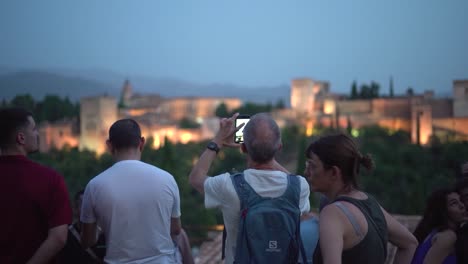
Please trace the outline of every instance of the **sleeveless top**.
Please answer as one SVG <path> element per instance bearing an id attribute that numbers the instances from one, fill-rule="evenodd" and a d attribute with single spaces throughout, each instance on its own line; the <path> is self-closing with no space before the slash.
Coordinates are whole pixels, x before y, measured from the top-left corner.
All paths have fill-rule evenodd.
<path id="1" fill-rule="evenodd" d="M 387 224 L 383 213 L 378 202 L 370 195 L 366 193 L 368 199 L 364 200 L 360 200 L 349 197 L 338 197 L 333 203 L 341 209 L 352 225 L 357 235 L 361 237 L 364 236 L 360 242 L 351 248 L 343 250 L 342 255 L 342 263 L 345 264 L 384 264 L 387 256 L 387 247 L 388 237 Z M 342 201 L 350 203 L 358 208 L 363 214 L 368 224 L 368 232 L 364 235 L 360 228 L 354 215 L 341 203 L 338 201 Z M 323 263 L 321 254 L 318 249 L 313 263 Z"/>
<path id="2" fill-rule="evenodd" d="M 422 264 L 424 261 L 424 259 L 429 250 L 432 246 L 432 239 L 438 232 L 438 230 L 433 230 L 426 238 L 423 243 L 420 244 L 417 248 L 413 258 L 411 264 Z M 456 264 L 457 260 L 454 252 L 446 257 L 442 263 L 443 264 Z"/>

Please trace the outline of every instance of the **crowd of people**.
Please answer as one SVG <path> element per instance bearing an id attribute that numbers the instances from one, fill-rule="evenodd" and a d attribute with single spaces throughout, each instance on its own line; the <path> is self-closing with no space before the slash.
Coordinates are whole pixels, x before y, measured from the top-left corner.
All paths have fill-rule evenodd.
<path id="1" fill-rule="evenodd" d="M 422 219 L 413 233 L 391 216 L 372 195 L 359 188 L 358 177 L 361 168 L 372 170 L 374 166 L 371 156 L 361 153 L 355 141 L 346 134 L 327 135 L 316 140 L 307 147 L 304 176 L 293 175 L 274 158 L 282 147 L 280 128 L 269 114 L 261 113 L 253 115 L 245 127 L 234 125 L 238 114 L 220 120 L 219 131 L 197 160 L 188 176 L 191 186 L 203 195 L 205 208 L 218 208 L 222 213 L 226 234 L 224 246 L 225 263 L 386 263 L 388 242 L 397 247 L 394 263 L 401 264 L 438 263 L 451 264 L 468 263 L 468 163 L 462 167 L 463 176 L 453 188 L 435 190 L 428 199 Z M 82 191 L 76 193 L 71 207 L 63 177 L 55 171 L 28 159 L 27 155 L 38 150 L 38 132 L 32 113 L 20 108 L 5 108 L 0 110 L 0 167 L 2 182 L 0 186 L 0 263 L 189 263 L 194 263 L 188 236 L 182 228 L 179 189 L 171 173 L 140 160 L 145 141 L 138 123 L 131 119 L 119 119 L 109 129 L 107 147 L 115 161 L 112 166 L 93 178 Z M 240 149 L 246 156 L 246 170 L 233 174 L 227 172 L 214 176 L 207 176 L 212 164 L 222 149 L 228 147 Z M 311 212 L 309 200 L 312 191 L 321 195 L 319 212 Z M 243 128 L 244 142 L 234 143 L 234 133 Z"/>

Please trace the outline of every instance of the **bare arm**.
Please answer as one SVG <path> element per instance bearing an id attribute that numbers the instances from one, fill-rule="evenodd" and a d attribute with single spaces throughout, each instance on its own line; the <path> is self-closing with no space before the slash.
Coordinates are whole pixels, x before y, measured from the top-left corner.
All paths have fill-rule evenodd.
<path id="1" fill-rule="evenodd" d="M 382 208 L 381 208 L 384 214 L 387 225 L 389 237 L 389 241 L 397 247 L 397 251 L 395 255 L 393 264 L 400 264 L 411 263 L 414 253 L 418 245 L 417 241 L 413 234 L 404 226 Z"/>
<path id="2" fill-rule="evenodd" d="M 97 224 L 95 223 L 83 223 L 82 225 L 81 238 L 81 243 L 82 247 L 86 249 L 96 244 L 97 242 L 98 235 L 97 228 Z"/>
<path id="3" fill-rule="evenodd" d="M 207 177 L 206 176 L 211 165 L 216 156 L 216 152 L 208 149 L 206 149 L 202 154 L 190 173 L 189 176 L 189 181 L 192 186 L 198 191 L 203 194 L 204 192 L 204 183 Z M 233 135 L 241 126 L 235 129 L 234 124 L 235 120 L 239 114 L 237 113 L 229 118 L 222 118 L 220 121 L 220 128 L 217 134 L 213 140 L 218 146 L 220 148 L 224 146 L 238 147 L 240 145 L 233 142 Z"/>
<path id="4" fill-rule="evenodd" d="M 181 221 L 179 217 L 175 218 L 172 217 L 171 220 L 170 232 L 171 236 L 178 235 L 181 233 Z"/>
<path id="5" fill-rule="evenodd" d="M 56 227 L 49 229 L 47 238 L 36 251 L 32 257 L 27 263 L 28 264 L 44 263 L 48 263 L 64 246 L 66 242 L 68 233 L 68 225 L 61 225 Z"/>
<path id="6" fill-rule="evenodd" d="M 189 181 L 192 186 L 193 187 L 199 192 L 203 194 L 204 194 L 204 183 L 207 177 L 208 176 L 206 176 L 210 167 L 216 156 L 216 152 L 208 149 L 206 149 L 202 154 L 189 175 Z M 214 141 L 218 146 L 222 145 L 218 142 Z"/>
<path id="7" fill-rule="evenodd" d="M 344 229 L 343 224 L 340 219 L 336 206 L 328 206 L 324 208 L 320 214 L 320 223 L 319 228 L 320 246 L 324 264 L 341 264 L 342 259 L 342 255 L 344 240 Z"/>
<path id="8" fill-rule="evenodd" d="M 424 259 L 424 264 L 438 264 L 443 262 L 444 260 L 454 249 L 456 238 L 456 234 L 450 230 L 446 230 L 435 235 L 432 240 L 432 245 Z"/>
<path id="9" fill-rule="evenodd" d="M 177 236 L 175 240 L 179 248 L 180 252 L 182 256 L 182 263 L 185 264 L 194 264 L 194 260 L 192 255 L 190 243 L 187 235 L 185 231 L 182 229 L 180 234 Z"/>

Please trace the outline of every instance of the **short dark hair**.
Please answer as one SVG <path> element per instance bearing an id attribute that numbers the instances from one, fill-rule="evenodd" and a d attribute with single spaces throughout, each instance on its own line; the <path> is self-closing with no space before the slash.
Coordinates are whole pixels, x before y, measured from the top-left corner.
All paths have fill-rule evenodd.
<path id="1" fill-rule="evenodd" d="M 122 119 L 117 121 L 110 127 L 109 132 L 109 140 L 112 145 L 115 149 L 122 149 L 135 148 L 139 146 L 141 138 L 141 131 L 139 126 L 137 122 L 132 119 Z"/>
<path id="2" fill-rule="evenodd" d="M 0 109 L 0 147 L 6 147 L 14 143 L 14 134 L 21 128 L 25 126 L 29 123 L 28 117 L 33 117 L 32 113 L 24 108 L 15 107 L 13 108 L 4 108 Z"/>

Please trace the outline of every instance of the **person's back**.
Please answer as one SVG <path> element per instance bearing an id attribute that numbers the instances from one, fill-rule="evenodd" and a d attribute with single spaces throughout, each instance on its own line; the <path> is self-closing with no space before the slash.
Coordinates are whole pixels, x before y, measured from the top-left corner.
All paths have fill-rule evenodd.
<path id="1" fill-rule="evenodd" d="M 32 259 L 48 263 L 54 260 L 54 257 L 66 242 L 67 226 L 71 221 L 71 210 L 68 197 L 68 193 L 62 176 L 53 170 L 27 159 L 26 154 L 37 149 L 37 137 L 34 122 L 29 113 L 18 109 L 2 109 L 0 115 L 1 122 L 11 122 L 15 115 L 27 116 L 29 119 L 24 128 L 15 128 L 8 123 L 2 125 L 2 155 L 0 155 L 0 170 L 1 174 L 0 195 L 0 211 L 2 215 L 0 219 L 0 263 L 25 263 Z M 16 133 L 16 143 L 9 144 L 10 136 Z"/>
<path id="2" fill-rule="evenodd" d="M 247 169 L 243 171 L 245 182 L 261 197 L 276 198 L 282 196 L 288 186 L 288 172 L 274 160 L 275 153 L 281 149 L 281 140 L 279 128 L 272 118 L 266 114 L 258 114 L 252 117 L 243 130 L 245 142 L 241 145 L 233 143 L 235 130 L 234 123 L 238 113 L 229 118 L 223 118 L 220 123 L 220 128 L 214 140 L 208 145 L 206 150 L 195 165 L 189 177 L 192 186 L 205 195 L 205 207 L 221 209 L 227 234 L 225 248 L 226 256 L 225 263 L 233 263 L 236 255 L 238 232 L 241 214 L 240 200 L 232 181 L 230 173 L 224 173 L 214 177 L 206 177 L 208 169 L 220 148 L 224 146 L 241 147 L 243 152 L 247 154 Z M 297 176 L 299 180 L 300 192 L 299 204 L 297 206 L 301 213 L 308 212 L 310 208 L 309 201 L 309 190 L 307 182 L 303 177 Z"/>
<path id="3" fill-rule="evenodd" d="M 137 160 L 126 160 L 118 162 L 91 181 L 86 190 L 85 195 L 92 197 L 94 209 L 97 213 L 97 222 L 107 236 L 107 250 L 105 260 L 123 262 L 130 261 L 136 258 L 157 259 L 156 256 L 165 256 L 174 254 L 174 248 L 170 233 L 170 218 L 172 214 L 173 206 L 176 201 L 174 197 L 178 195 L 176 183 L 173 177 L 168 173 L 155 167 Z M 87 220 L 85 213 L 83 220 Z"/>
<path id="4" fill-rule="evenodd" d="M 0 169 L 2 176 L 0 187 L 0 209 L 2 216 L 0 222 L 0 263 L 24 263 L 31 257 L 41 244 L 47 237 L 49 228 L 54 226 L 71 222 L 71 210 L 66 209 L 59 212 L 55 212 L 54 204 L 58 207 L 69 208 L 68 199 L 65 192 L 66 188 L 61 177 L 54 171 L 29 160 L 23 156 L 0 156 Z"/>
<path id="5" fill-rule="evenodd" d="M 343 250 L 342 257 L 342 263 L 384 263 L 386 258 L 388 236 L 387 231 L 387 226 L 384 214 L 382 212 L 379 204 L 373 197 L 368 195 L 368 199 L 363 200 L 355 199 L 348 197 L 340 197 L 336 200 L 347 202 L 356 207 L 360 212 L 354 213 L 362 215 L 367 223 L 367 232 L 364 233 L 363 230 L 359 230 L 359 225 L 354 226 L 354 230 L 362 239 L 357 244 L 350 248 Z M 349 221 L 355 217 L 353 214 L 347 215 Z"/>
<path id="6" fill-rule="evenodd" d="M 144 139 L 141 135 L 139 126 L 133 119 L 124 119 L 116 122 L 110 127 L 108 145 L 116 162 L 113 166 L 91 180 L 85 190 L 80 218 L 83 223 L 82 245 L 86 248 L 96 243 L 96 230 L 97 226 L 101 227 L 105 235 L 107 248 L 106 255 L 104 259 L 106 263 L 170 263 L 175 261 L 175 248 L 171 238 L 171 234 L 178 234 L 180 230 L 180 204 L 178 187 L 172 175 L 156 167 L 140 161 L 141 154 L 144 144 Z"/>

